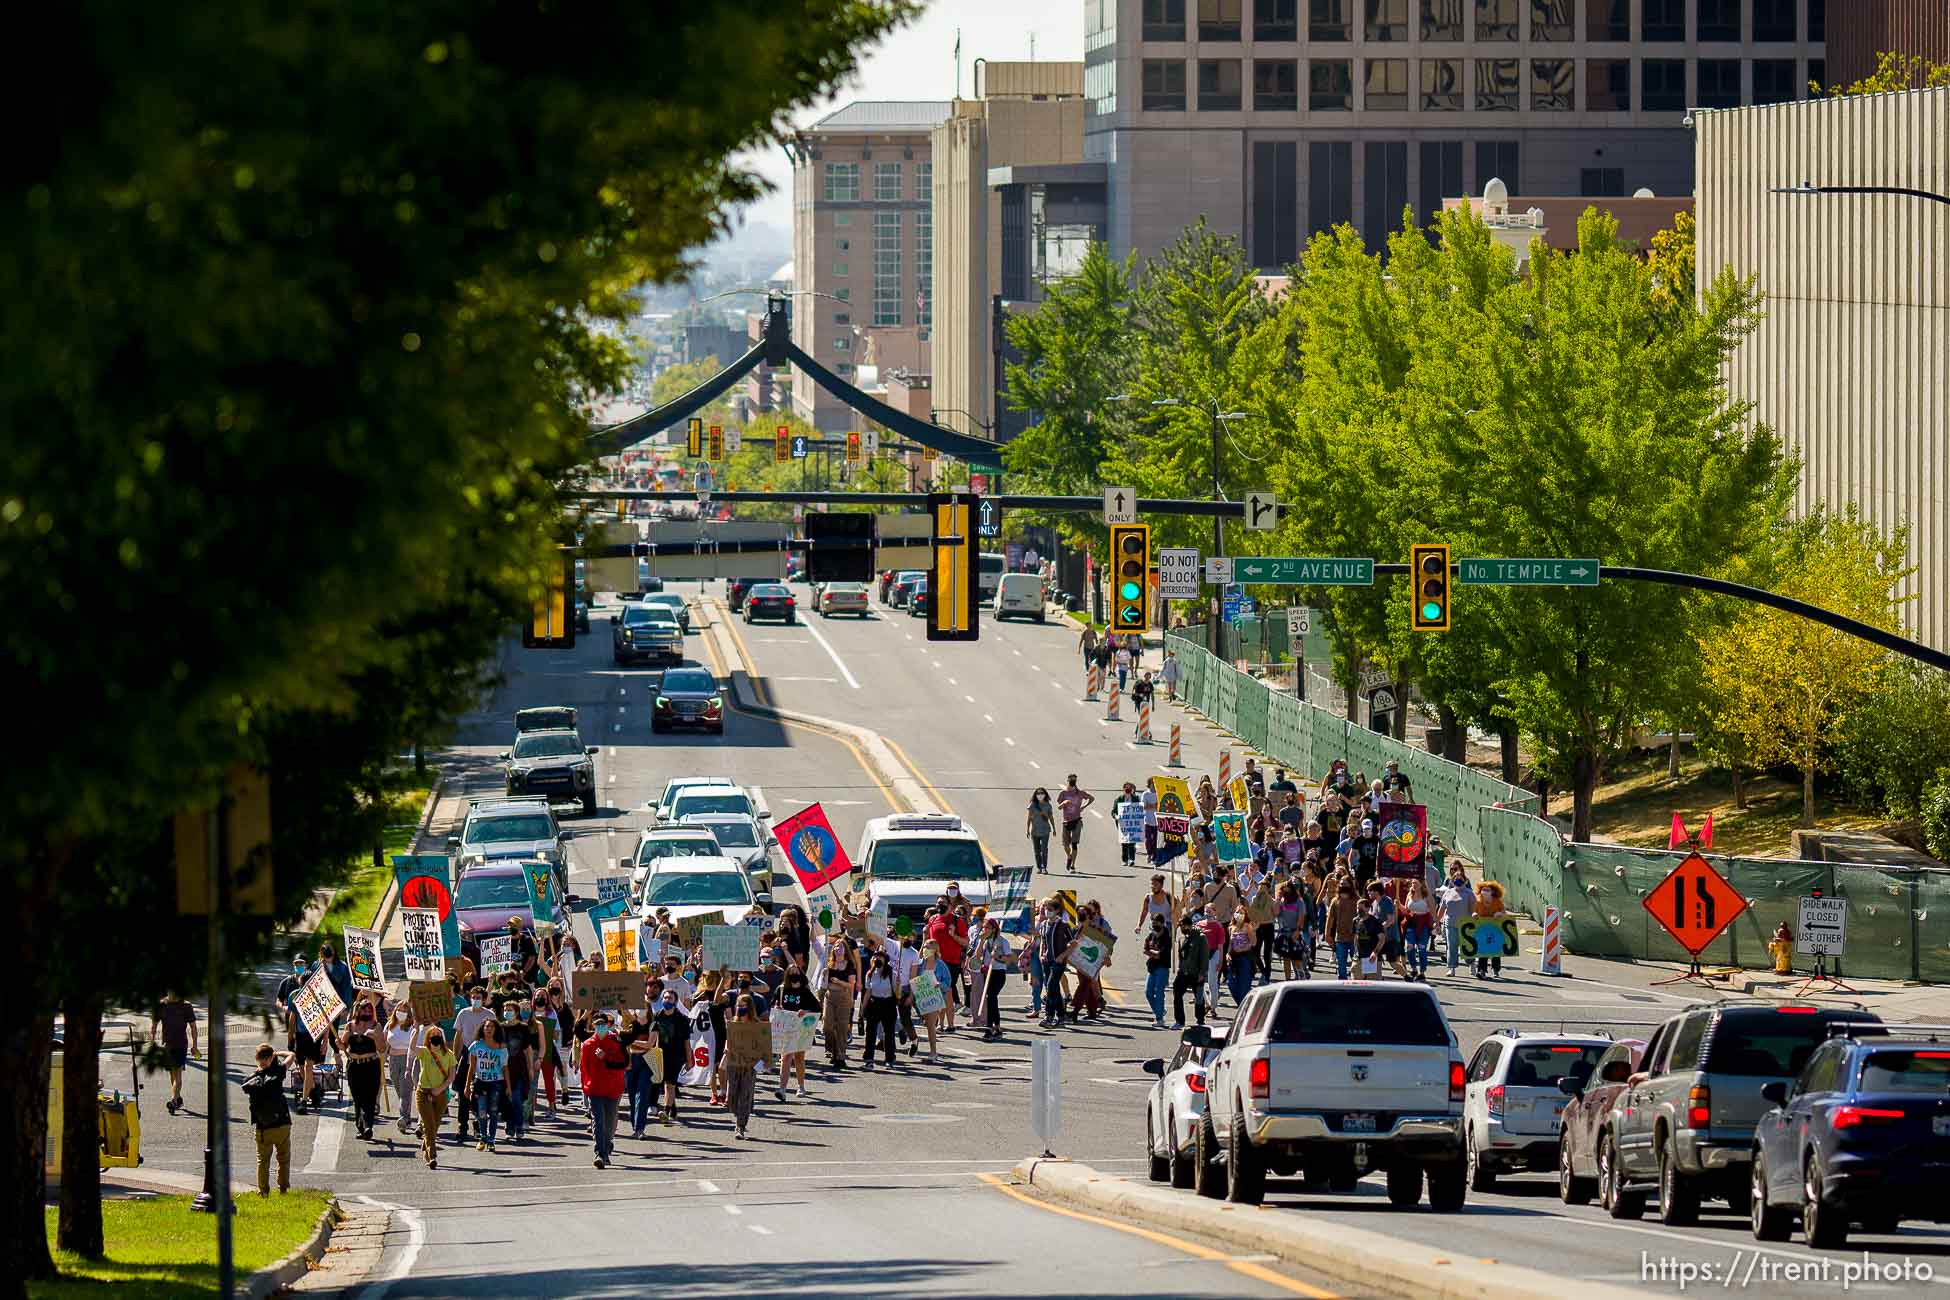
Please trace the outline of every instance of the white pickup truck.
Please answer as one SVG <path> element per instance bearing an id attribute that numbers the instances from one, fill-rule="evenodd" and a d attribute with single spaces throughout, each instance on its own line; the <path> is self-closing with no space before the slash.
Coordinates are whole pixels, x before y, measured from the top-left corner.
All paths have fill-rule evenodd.
<path id="1" fill-rule="evenodd" d="M 1234 1021 L 1224 1049 L 1208 1068 L 1206 1109 L 1195 1139 L 1195 1186 L 1200 1195 L 1259 1204 L 1268 1172 L 1288 1178 L 1301 1172 L 1309 1186 L 1347 1192 L 1367 1172 L 1385 1171 L 1390 1202 L 1403 1208 L 1418 1203 L 1426 1176 L 1430 1208 L 1449 1213 L 1462 1208 L 1466 1194 L 1463 1123 L 1466 1068 L 1436 996 L 1424 985 L 1290 980 L 1252 993 Z"/>

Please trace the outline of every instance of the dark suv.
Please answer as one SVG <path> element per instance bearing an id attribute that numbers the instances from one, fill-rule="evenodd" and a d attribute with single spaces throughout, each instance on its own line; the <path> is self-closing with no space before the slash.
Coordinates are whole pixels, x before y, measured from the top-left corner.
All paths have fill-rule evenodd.
<path id="1" fill-rule="evenodd" d="M 1695 1222 L 1704 1198 L 1723 1199 L 1738 1213 L 1747 1214 L 1755 1127 L 1773 1103 L 1763 1095 L 1767 1085 L 1791 1082 L 1830 1034 L 1830 1024 L 1880 1021 L 1864 1009 L 1784 1003 L 1768 999 L 1731 999 L 1689 1007 L 1659 1027 L 1613 1106 L 1599 1155 L 1600 1191 L 1613 1218 L 1633 1218 L 1643 1211 L 1647 1185 L 1657 1185 L 1660 1220 L 1671 1226 Z"/>

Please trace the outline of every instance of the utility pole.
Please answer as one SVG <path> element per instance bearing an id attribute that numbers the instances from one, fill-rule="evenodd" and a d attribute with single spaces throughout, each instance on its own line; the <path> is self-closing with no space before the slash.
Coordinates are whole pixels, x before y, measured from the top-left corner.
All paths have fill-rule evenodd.
<path id="1" fill-rule="evenodd" d="M 1223 500 L 1220 478 L 1220 448 L 1221 420 L 1216 399 L 1212 406 L 1211 439 L 1212 499 L 1215 503 Z M 1223 658 L 1221 625 L 1218 610 L 1214 609 L 1208 619 L 1210 638 L 1210 652 Z M 1213 557 L 1224 556 L 1223 519 L 1215 513 L 1213 517 Z"/>

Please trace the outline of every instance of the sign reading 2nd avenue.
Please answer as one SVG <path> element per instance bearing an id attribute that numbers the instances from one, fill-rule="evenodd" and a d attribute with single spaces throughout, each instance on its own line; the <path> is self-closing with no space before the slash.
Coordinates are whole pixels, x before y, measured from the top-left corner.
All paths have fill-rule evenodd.
<path id="1" fill-rule="evenodd" d="M 1288 585 L 1324 585 L 1371 586 L 1374 582 L 1374 561 L 1370 558 L 1232 557 L 1233 582 Z"/>
<path id="2" fill-rule="evenodd" d="M 1595 559 L 1561 558 L 1464 558 L 1459 561 L 1457 580 L 1461 585 L 1538 585 L 1596 587 L 1600 582 L 1601 564 Z"/>

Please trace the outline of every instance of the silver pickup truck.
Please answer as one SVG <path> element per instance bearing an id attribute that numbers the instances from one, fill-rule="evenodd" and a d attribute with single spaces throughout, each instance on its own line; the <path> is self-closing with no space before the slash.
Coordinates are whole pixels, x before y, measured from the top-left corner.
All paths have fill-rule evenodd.
<path id="1" fill-rule="evenodd" d="M 1310 1187 L 1347 1192 L 1367 1172 L 1384 1171 L 1390 1201 L 1404 1208 L 1420 1201 L 1425 1177 L 1432 1209 L 1457 1212 L 1466 1200 L 1463 1119 L 1466 1069 L 1434 992 L 1420 985 L 1332 981 L 1291 981 L 1262 988 L 1250 995 L 1234 1022 L 1224 1049 L 1208 1069 L 1206 1110 L 1195 1138 L 1195 1186 L 1200 1195 L 1259 1204 L 1268 1172 L 1288 1178 L 1301 1173 Z"/>

